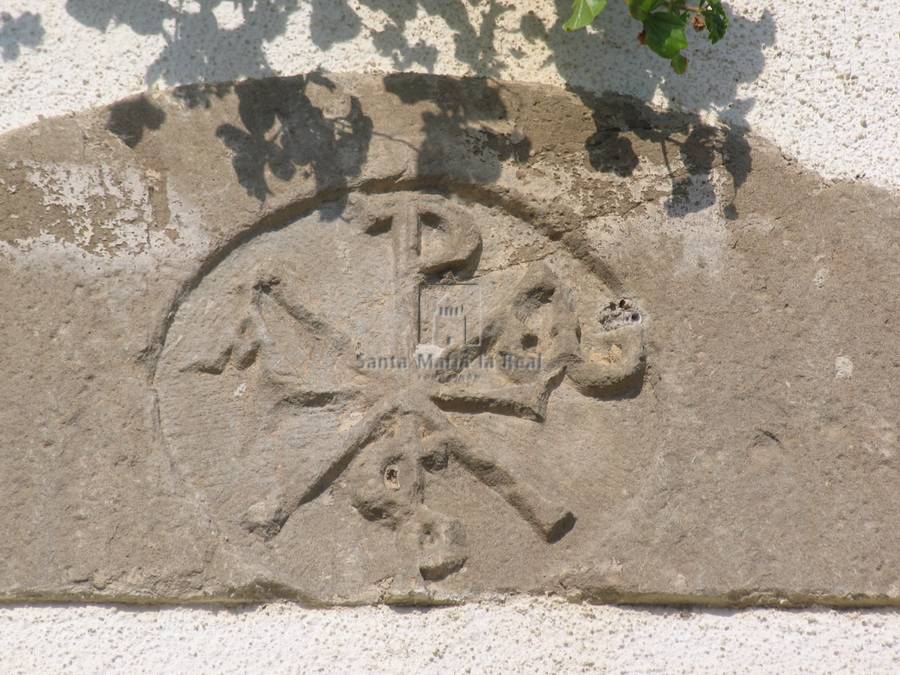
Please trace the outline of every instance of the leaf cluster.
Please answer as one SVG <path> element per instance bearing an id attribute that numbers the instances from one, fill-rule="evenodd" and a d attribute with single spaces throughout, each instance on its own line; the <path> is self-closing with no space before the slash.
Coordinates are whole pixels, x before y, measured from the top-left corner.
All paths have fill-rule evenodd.
<path id="1" fill-rule="evenodd" d="M 689 24 L 698 32 L 705 32 L 711 43 L 716 43 L 724 37 L 728 27 L 728 19 L 721 0 L 698 0 L 697 5 L 689 5 L 687 0 L 625 0 L 631 16 L 642 24 L 643 28 L 638 37 L 639 41 L 660 56 L 670 61 L 674 71 L 682 75 L 688 67 L 688 61 L 683 53 L 688 47 L 687 33 Z M 571 31 L 582 29 L 591 24 L 606 8 L 609 0 L 573 0 L 572 14 L 563 26 L 564 30 Z"/>

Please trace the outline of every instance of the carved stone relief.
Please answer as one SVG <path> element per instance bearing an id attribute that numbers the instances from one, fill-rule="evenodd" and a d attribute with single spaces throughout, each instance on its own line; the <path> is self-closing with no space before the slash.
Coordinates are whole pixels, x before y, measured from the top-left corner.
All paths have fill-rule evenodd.
<path id="1" fill-rule="evenodd" d="M 524 84 L 411 75 L 313 75 L 178 89 L 35 125 L 0 137 L 0 518 L 0 601 L 244 602 L 279 598 L 317 605 L 374 602 L 445 603 L 512 593 L 547 593 L 597 601 L 740 604 L 900 604 L 898 402 L 900 207 L 896 195 L 854 184 L 833 183 L 800 169 L 765 141 L 632 101 Z M 120 133 L 135 110 L 151 113 L 140 134 Z"/>
<path id="2" fill-rule="evenodd" d="M 542 424 L 551 413 L 554 391 L 565 383 L 585 396 L 601 399 L 638 391 L 644 368 L 643 314 L 630 300 L 613 298 L 600 280 L 578 281 L 588 271 L 557 262 L 566 255 L 547 241 L 545 254 L 513 265 L 503 259 L 509 253 L 481 233 L 530 226 L 478 204 L 418 190 L 382 195 L 355 195 L 340 217 L 328 220 L 329 206 L 276 230 L 261 231 L 226 255 L 173 310 L 155 379 L 161 428 L 168 447 L 190 482 L 203 492 L 215 518 L 236 536 L 274 540 L 296 512 L 343 480 L 350 502 L 362 518 L 416 541 L 418 570 L 424 580 L 439 580 L 461 569 L 470 555 L 464 524 L 429 506 L 428 487 L 453 462 L 467 470 L 486 489 L 492 490 L 550 546 L 576 525 L 578 514 L 517 474 L 507 459 L 517 455 L 539 461 L 539 448 L 493 446 L 452 421 L 448 415 L 509 415 L 525 426 Z"/>

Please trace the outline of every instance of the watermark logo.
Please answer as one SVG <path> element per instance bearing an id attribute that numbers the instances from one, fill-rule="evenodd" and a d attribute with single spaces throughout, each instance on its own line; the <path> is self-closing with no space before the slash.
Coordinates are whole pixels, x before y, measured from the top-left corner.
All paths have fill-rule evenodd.
<path id="1" fill-rule="evenodd" d="M 423 284 L 419 289 L 418 326 L 418 337 L 419 351 L 439 352 L 449 348 L 480 344 L 483 320 L 482 288 L 475 282 L 453 282 L 438 284 Z"/>
<path id="2" fill-rule="evenodd" d="M 412 370 L 431 374 L 453 372 L 458 374 L 460 381 L 477 379 L 479 371 L 492 370 L 540 372 L 543 368 L 541 353 L 489 355 L 480 352 L 484 319 L 482 290 L 476 281 L 424 284 L 419 287 L 417 314 L 417 344 L 412 354 L 357 355 L 357 367 L 364 370 L 396 371 Z"/>

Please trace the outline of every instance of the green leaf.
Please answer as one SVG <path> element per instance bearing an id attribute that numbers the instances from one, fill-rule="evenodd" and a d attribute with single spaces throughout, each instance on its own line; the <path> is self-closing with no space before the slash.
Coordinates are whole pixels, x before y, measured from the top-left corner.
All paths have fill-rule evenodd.
<path id="1" fill-rule="evenodd" d="M 651 12 L 663 2 L 663 0 L 627 0 L 630 14 L 634 18 L 640 21 L 644 21 Z"/>
<path id="2" fill-rule="evenodd" d="M 722 5 L 721 0 L 708 0 L 703 9 L 702 13 L 708 32 L 710 42 L 714 44 L 723 38 L 728 28 L 728 18 Z"/>
<path id="3" fill-rule="evenodd" d="M 677 74 L 681 75 L 685 73 L 688 65 L 688 59 L 681 54 L 677 54 L 676 56 L 671 59 L 671 64 L 673 69 Z"/>
<path id="4" fill-rule="evenodd" d="M 644 21 L 644 28 L 647 46 L 664 58 L 672 59 L 688 46 L 685 30 L 688 14 L 680 15 L 666 11 L 649 14 Z"/>
<path id="5" fill-rule="evenodd" d="M 573 0 L 573 6 L 572 13 L 569 19 L 564 23 L 563 28 L 566 31 L 573 31 L 581 29 L 591 24 L 594 20 L 606 7 L 608 0 Z"/>

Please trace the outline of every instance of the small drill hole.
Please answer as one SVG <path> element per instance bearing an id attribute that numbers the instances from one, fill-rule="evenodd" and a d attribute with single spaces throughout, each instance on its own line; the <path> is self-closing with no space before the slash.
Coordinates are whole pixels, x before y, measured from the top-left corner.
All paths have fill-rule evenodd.
<path id="1" fill-rule="evenodd" d="M 521 341 L 521 346 L 525 349 L 533 349 L 538 345 L 539 341 L 537 336 L 529 333 L 522 336 Z"/>
<path id="2" fill-rule="evenodd" d="M 384 481 L 387 487 L 394 489 L 399 489 L 400 486 L 399 481 L 399 472 L 396 466 L 391 465 L 384 470 Z"/>

